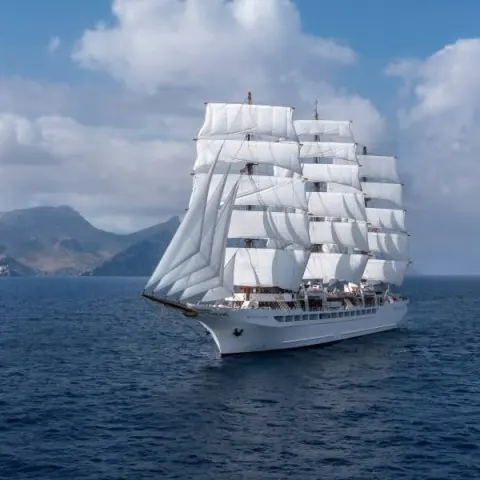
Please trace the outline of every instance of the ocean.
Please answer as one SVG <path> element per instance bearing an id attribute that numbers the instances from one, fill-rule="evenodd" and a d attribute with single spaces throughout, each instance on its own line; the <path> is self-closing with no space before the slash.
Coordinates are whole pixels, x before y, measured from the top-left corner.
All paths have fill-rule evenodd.
<path id="1" fill-rule="evenodd" d="M 195 323 L 163 311 L 139 297 L 144 278 L 0 278 L 0 478 L 11 480 L 223 479 L 434 480 L 479 479 L 480 471 L 480 278 L 423 277 L 407 279 L 402 290 L 411 298 L 407 324 L 401 330 L 350 340 L 326 347 L 219 359 L 211 338 Z"/>

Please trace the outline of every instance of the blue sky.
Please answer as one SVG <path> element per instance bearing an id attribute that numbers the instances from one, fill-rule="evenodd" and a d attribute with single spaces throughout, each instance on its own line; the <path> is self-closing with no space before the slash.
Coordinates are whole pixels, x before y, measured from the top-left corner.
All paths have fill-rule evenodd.
<path id="1" fill-rule="evenodd" d="M 390 117 L 396 106 L 396 92 L 398 81 L 384 75 L 385 66 L 397 58 L 425 58 L 449 43 L 454 43 L 457 39 L 475 37 L 479 32 L 480 2 L 476 0 L 343 0 L 338 1 L 322 0 L 295 0 L 301 14 L 304 28 L 311 33 L 334 38 L 353 47 L 359 55 L 359 63 L 355 68 L 343 70 L 340 81 L 348 88 L 372 99 Z"/>
<path id="2" fill-rule="evenodd" d="M 233 23 L 230 15 L 208 0 L 196 0 L 205 10 L 192 25 L 183 17 L 170 44 L 163 35 L 178 18 L 169 9 L 156 11 L 152 18 L 139 14 L 137 1 L 120 0 L 128 12 L 118 24 L 108 0 L 4 0 L 0 2 L 0 134 L 3 114 L 15 115 L 6 134 L 14 132 L 8 149 L 17 142 L 23 156 L 40 149 L 44 161 L 47 146 L 54 158 L 64 154 L 62 166 L 48 175 L 29 167 L 35 180 L 29 180 L 19 164 L 19 173 L 8 165 L 0 174 L 1 210 L 39 204 L 69 203 L 99 227 L 121 231 L 133 230 L 159 221 L 158 214 L 170 216 L 189 194 L 189 166 L 184 164 L 192 146 L 174 134 L 180 132 L 194 133 L 200 120 L 198 116 L 204 100 L 227 100 L 252 88 L 271 101 L 290 102 L 308 109 L 318 93 L 321 108 L 329 109 L 325 114 L 350 115 L 356 125 L 365 123 L 364 134 L 370 139 L 387 138 L 382 127 L 385 123 L 401 158 L 400 171 L 405 174 L 413 255 L 418 270 L 435 273 L 480 272 L 480 256 L 473 241 L 480 218 L 477 180 L 480 176 L 476 152 L 480 149 L 480 50 L 479 28 L 480 6 L 479 0 L 293 0 L 302 19 L 301 30 L 290 20 L 283 0 L 273 5 L 283 22 L 280 28 L 293 33 L 293 48 L 271 28 L 264 12 L 249 12 L 261 22 L 257 38 L 251 39 L 248 29 Z M 320 38 L 333 38 L 339 57 L 333 63 L 321 55 L 310 60 L 317 67 L 309 69 L 310 57 L 298 49 L 315 45 Z M 407 59 L 406 68 L 396 76 L 385 75 L 385 68 L 393 62 Z M 212 32 L 219 41 L 214 55 L 197 50 L 197 45 L 207 45 Z M 146 173 L 144 179 L 132 185 L 132 164 L 139 165 L 135 174 L 156 171 L 158 178 Z M 446 260 L 438 261 L 458 241 L 470 254 L 452 253 Z M 166 169 L 175 181 L 157 169 L 159 158 L 177 161 Z M 348 66 L 348 49 L 340 52 L 342 44 L 354 50 L 359 61 Z M 59 48 L 52 54 L 47 48 L 52 37 L 60 38 Z M 283 86 L 278 79 L 290 70 L 296 73 Z M 44 178 L 49 178 L 57 193 L 48 193 Z M 100 21 L 106 22 L 105 35 L 94 30 Z M 82 53 L 81 58 L 71 58 L 75 45 Z M 231 32 L 214 23 L 230 22 Z M 255 7 L 261 11 L 267 1 L 259 0 Z M 95 186 L 91 174 L 101 168 Z M 95 31 L 87 40 L 84 35 L 87 29 Z M 164 144 L 151 142 L 159 134 Z M 228 58 L 229 49 L 235 51 L 234 60 Z M 250 40 L 255 51 L 248 51 Z"/>
<path id="3" fill-rule="evenodd" d="M 304 29 L 313 34 L 331 37 L 354 48 L 360 56 L 358 65 L 341 73 L 339 80 L 341 84 L 384 105 L 387 111 L 393 107 L 397 82 L 382 75 L 385 66 L 395 58 L 414 57 L 424 58 L 449 43 L 453 43 L 459 38 L 475 37 L 479 32 L 480 4 L 477 0 L 404 0 L 400 2 L 389 0 L 343 0 L 336 2 L 329 0 L 295 0 L 301 16 Z M 15 75 L 60 82 L 76 82 L 89 81 L 93 74 L 80 69 L 70 61 L 70 50 L 85 29 L 94 27 L 99 20 L 112 21 L 110 0 L 69 1 L 65 0 L 5 0 L 1 2 L 0 29 L 0 75 Z M 46 49 L 49 39 L 57 35 L 63 42 L 58 55 L 52 58 Z"/>
<path id="4" fill-rule="evenodd" d="M 41 80 L 46 79 L 52 81 L 65 82 L 74 82 L 79 80 L 78 75 L 83 79 L 83 73 L 70 62 L 70 50 L 75 41 L 79 39 L 84 29 L 90 26 L 94 26 L 99 19 L 110 17 L 110 2 L 105 0 L 70 1 L 56 0 L 5 0 L 0 6 L 0 74 L 23 76 Z M 52 36 L 58 36 L 64 44 L 58 55 L 53 58 L 48 54 L 47 45 Z"/>

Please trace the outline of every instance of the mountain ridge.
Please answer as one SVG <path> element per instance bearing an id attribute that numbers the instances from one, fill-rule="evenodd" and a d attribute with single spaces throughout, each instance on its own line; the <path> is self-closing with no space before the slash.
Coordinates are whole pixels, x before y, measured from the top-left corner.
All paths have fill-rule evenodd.
<path id="1" fill-rule="evenodd" d="M 159 249 L 156 262 L 164 252 L 160 249 L 169 242 L 179 222 L 178 217 L 173 217 L 166 221 L 129 234 L 118 234 L 105 231 L 95 227 L 78 212 L 69 206 L 49 207 L 42 206 L 25 209 L 14 210 L 0 213 L 0 256 L 0 275 L 21 275 L 78 275 L 94 271 L 106 262 L 110 262 L 115 256 L 135 245 L 156 238 Z"/>

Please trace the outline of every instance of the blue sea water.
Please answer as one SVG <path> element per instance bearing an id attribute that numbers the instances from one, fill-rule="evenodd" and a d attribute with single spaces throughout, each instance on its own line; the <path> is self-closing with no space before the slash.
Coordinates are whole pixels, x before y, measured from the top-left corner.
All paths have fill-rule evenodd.
<path id="1" fill-rule="evenodd" d="M 332 480 L 449 479 L 479 479 L 480 471 L 480 278 L 408 278 L 403 289 L 412 298 L 406 326 L 402 330 L 346 341 L 328 347 L 219 359 L 211 338 L 193 322 L 163 313 L 139 297 L 144 279 L 72 278 L 0 279 L 0 479 L 69 479 L 327 479 Z"/>

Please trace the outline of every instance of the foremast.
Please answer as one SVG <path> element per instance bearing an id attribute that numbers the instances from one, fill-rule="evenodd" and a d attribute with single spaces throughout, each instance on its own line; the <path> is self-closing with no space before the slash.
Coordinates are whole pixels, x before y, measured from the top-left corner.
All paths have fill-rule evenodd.
<path id="1" fill-rule="evenodd" d="M 293 123 L 293 108 L 253 104 L 250 93 L 245 103 L 207 103 L 204 122 L 196 138 L 197 157 L 193 169 L 193 187 L 188 210 L 179 228 L 147 284 L 146 289 L 153 289 L 155 297 L 180 302 L 219 302 L 240 292 L 266 291 L 279 292 L 297 292 L 309 255 L 310 245 L 305 188 L 299 161 L 299 144 Z M 275 175 L 275 168 L 290 172 L 288 177 Z"/>

